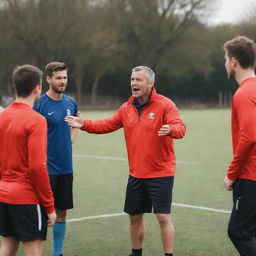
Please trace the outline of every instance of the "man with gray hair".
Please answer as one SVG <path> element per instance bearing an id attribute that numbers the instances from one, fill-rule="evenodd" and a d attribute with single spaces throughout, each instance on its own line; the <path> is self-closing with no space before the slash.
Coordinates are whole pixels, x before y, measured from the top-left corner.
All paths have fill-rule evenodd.
<path id="1" fill-rule="evenodd" d="M 109 133 L 123 127 L 125 137 L 129 163 L 129 176 L 126 193 L 124 211 L 129 214 L 130 220 L 130 229 L 132 249 L 130 256 L 142 256 L 142 244 L 144 236 L 144 224 L 143 217 L 144 213 L 151 213 L 153 209 L 160 226 L 162 240 L 165 256 L 173 256 L 174 229 L 170 215 L 172 198 L 172 192 L 176 163 L 174 150 L 173 139 L 181 139 L 185 134 L 185 126 L 180 117 L 177 109 L 174 103 L 169 99 L 157 93 L 154 87 L 154 81 L 155 75 L 151 68 L 143 66 L 139 66 L 132 69 L 131 80 L 131 85 L 132 95 L 128 101 L 122 105 L 116 113 L 109 118 L 102 120 L 84 120 L 80 117 L 68 116 L 64 119 L 72 126 L 91 133 Z"/>

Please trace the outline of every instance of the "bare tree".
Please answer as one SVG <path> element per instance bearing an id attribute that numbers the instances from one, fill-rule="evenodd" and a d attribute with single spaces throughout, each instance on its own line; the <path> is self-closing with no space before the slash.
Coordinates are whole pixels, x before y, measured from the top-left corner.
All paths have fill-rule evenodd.
<path id="1" fill-rule="evenodd" d="M 210 4 L 211 0 L 139 0 L 109 0 L 108 2 L 115 10 L 117 22 L 121 36 L 120 41 L 125 42 L 123 46 L 126 49 L 127 57 L 132 56 L 134 64 L 145 63 L 153 67 L 157 68 L 161 60 L 166 53 L 179 39 L 188 28 L 198 21 L 198 16 L 202 14 Z"/>

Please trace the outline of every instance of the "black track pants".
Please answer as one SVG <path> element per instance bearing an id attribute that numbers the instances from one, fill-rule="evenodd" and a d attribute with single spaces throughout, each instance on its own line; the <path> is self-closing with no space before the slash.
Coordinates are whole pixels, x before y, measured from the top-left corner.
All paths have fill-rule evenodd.
<path id="1" fill-rule="evenodd" d="M 247 180 L 243 179 L 239 179 L 234 183 L 233 190 L 233 207 L 232 212 L 230 218 L 228 229 L 228 234 L 230 239 L 240 254 L 242 256 L 256 256 L 256 202 L 256 181 Z"/>

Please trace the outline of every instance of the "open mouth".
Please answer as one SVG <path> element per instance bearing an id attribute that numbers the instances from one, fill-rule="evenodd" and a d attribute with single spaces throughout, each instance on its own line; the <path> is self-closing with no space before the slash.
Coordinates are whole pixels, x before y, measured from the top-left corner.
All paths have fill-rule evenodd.
<path id="1" fill-rule="evenodd" d="M 138 88 L 133 88 L 131 89 L 135 92 L 141 90 Z"/>

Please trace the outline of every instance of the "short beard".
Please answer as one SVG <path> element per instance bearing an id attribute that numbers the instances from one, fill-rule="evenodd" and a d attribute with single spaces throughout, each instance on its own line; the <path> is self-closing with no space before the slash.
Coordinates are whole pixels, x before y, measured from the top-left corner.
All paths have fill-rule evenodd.
<path id="1" fill-rule="evenodd" d="M 65 91 L 59 91 L 58 89 L 52 88 L 53 91 L 58 94 L 61 94 Z"/>
<path id="2" fill-rule="evenodd" d="M 234 70 L 230 71 L 230 73 L 228 75 L 228 79 L 235 80 L 235 71 Z"/>

